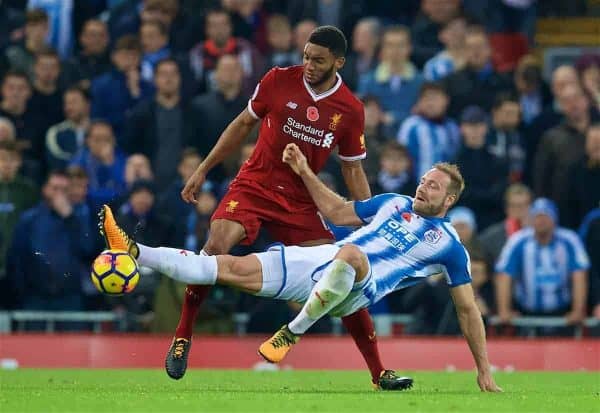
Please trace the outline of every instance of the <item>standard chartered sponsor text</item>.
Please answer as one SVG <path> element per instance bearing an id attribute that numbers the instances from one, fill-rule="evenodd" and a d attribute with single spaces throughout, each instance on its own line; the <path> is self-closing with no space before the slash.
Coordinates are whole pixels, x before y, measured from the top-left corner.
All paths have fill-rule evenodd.
<path id="1" fill-rule="evenodd" d="M 291 117 L 287 117 L 287 123 L 283 125 L 283 132 L 291 136 L 296 139 L 318 146 L 321 146 L 322 138 L 324 134 L 324 130 L 315 128 L 310 125 L 307 125 L 297 121 Z"/>

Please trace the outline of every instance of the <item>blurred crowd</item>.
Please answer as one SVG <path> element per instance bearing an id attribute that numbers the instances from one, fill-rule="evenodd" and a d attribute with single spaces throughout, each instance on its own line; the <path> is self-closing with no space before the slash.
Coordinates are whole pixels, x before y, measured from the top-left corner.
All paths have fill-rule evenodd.
<path id="1" fill-rule="evenodd" d="M 364 164 L 373 193 L 392 192 L 413 195 L 419 177 L 436 162 L 449 161 L 459 164 L 467 189 L 449 217 L 470 253 L 474 287 L 484 318 L 497 315 L 506 323 L 517 314 L 564 316 L 573 325 L 589 316 L 600 317 L 600 54 L 585 54 L 552 69 L 551 78 L 545 80 L 533 40 L 536 16 L 566 16 L 585 12 L 585 1 L 485 0 L 417 0 L 395 1 L 332 0 L 12 0 L 0 4 L 0 308 L 38 310 L 110 310 L 125 314 L 133 331 L 171 332 L 178 320 L 184 286 L 145 269 L 138 289 L 125 297 L 109 298 L 96 291 L 89 278 L 90 263 L 104 245 L 96 230 L 96 211 L 105 202 L 118 211 L 117 221 L 141 243 L 199 250 L 207 238 L 210 216 L 240 166 L 251 154 L 255 144 L 251 138 L 234 157 L 211 171 L 196 206 L 184 203 L 179 196 L 185 182 L 212 148 L 226 125 L 242 111 L 261 76 L 271 67 L 301 64 L 304 44 L 313 28 L 330 23 L 341 28 L 349 39 L 349 51 L 340 75 L 365 105 L 365 129 L 368 157 Z M 263 300 L 223 288 L 214 288 L 199 317 L 200 331 L 226 333 L 234 330 L 233 313 L 248 313 L 248 332 L 273 331 L 298 310 L 297 304 Z M 395 293 L 373 307 L 372 313 L 411 313 L 418 320 L 406 330 L 416 334 L 457 334 L 459 330 L 444 280 L 433 278 L 415 287 Z M 343 195 L 345 191 L 337 159 L 331 158 L 321 178 Z M 260 250 L 271 241 L 264 234 L 253 246 L 236 248 L 238 254 Z M 331 324 L 325 319 L 314 330 L 327 332 Z M 334 228 L 336 235 L 343 236 L 349 229 Z"/>

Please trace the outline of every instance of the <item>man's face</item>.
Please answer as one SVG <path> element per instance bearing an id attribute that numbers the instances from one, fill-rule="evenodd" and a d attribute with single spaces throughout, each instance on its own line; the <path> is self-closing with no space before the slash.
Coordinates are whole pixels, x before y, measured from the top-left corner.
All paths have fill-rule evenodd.
<path id="1" fill-rule="evenodd" d="M 47 22 L 38 22 L 34 23 L 30 23 L 25 25 L 25 37 L 30 40 L 34 43 L 40 45 L 45 43 L 47 35 L 49 30 L 49 26 Z"/>
<path id="2" fill-rule="evenodd" d="M 426 118 L 431 119 L 440 119 L 444 117 L 449 103 L 449 100 L 447 95 L 438 90 L 427 90 L 421 97 L 419 100 L 419 108 L 421 112 Z"/>
<path id="3" fill-rule="evenodd" d="M 465 44 L 466 25 L 466 21 L 461 18 L 459 19 L 455 19 L 448 24 L 440 33 L 440 41 L 444 44 L 449 48 L 456 48 L 461 47 Z"/>
<path id="4" fill-rule="evenodd" d="M 167 95 L 179 94 L 181 83 L 181 79 L 178 67 L 175 63 L 170 62 L 166 62 L 161 64 L 157 67 L 154 79 L 157 90 L 160 94 Z"/>
<path id="5" fill-rule="evenodd" d="M 58 196 L 67 196 L 68 189 L 69 185 L 69 181 L 67 177 L 58 175 L 52 175 L 48 180 L 42 189 L 42 193 L 46 201 L 50 202 Z"/>
<path id="6" fill-rule="evenodd" d="M 352 48 L 354 52 L 358 53 L 362 53 L 373 52 L 376 47 L 377 43 L 377 39 L 372 30 L 368 22 L 361 22 L 356 25 L 353 31 L 352 42 Z"/>
<path id="7" fill-rule="evenodd" d="M 68 195 L 71 202 L 77 204 L 84 202 L 86 200 L 88 189 L 88 179 L 81 177 L 71 177 L 69 181 Z"/>
<path id="8" fill-rule="evenodd" d="M 184 182 L 188 182 L 187 181 L 193 174 L 201 163 L 201 158 L 198 156 L 186 156 L 180 163 L 178 167 L 178 172 Z"/>
<path id="9" fill-rule="evenodd" d="M 151 180 L 153 176 L 150 163 L 147 157 L 141 154 L 133 154 L 127 158 L 125 169 L 125 179 L 128 184 L 130 184 L 139 179 Z"/>
<path id="10" fill-rule="evenodd" d="M 168 41 L 167 37 L 163 35 L 157 26 L 153 24 L 143 24 L 140 29 L 140 40 L 144 53 L 151 53 L 155 52 L 159 50 L 167 45 Z"/>
<path id="11" fill-rule="evenodd" d="M 36 61 L 34 67 L 34 72 L 35 76 L 40 82 L 47 83 L 56 83 L 57 80 L 60 73 L 60 64 L 58 58 L 51 56 L 40 56 Z"/>
<path id="12" fill-rule="evenodd" d="M 112 131 L 107 125 L 99 124 L 92 127 L 87 138 L 87 144 L 91 154 L 99 159 L 105 159 L 112 155 L 114 151 L 114 147 L 115 143 Z"/>
<path id="13" fill-rule="evenodd" d="M 230 20 L 229 15 L 225 13 L 212 13 L 207 17 L 206 24 L 206 34 L 208 39 L 214 41 L 218 45 L 222 46 L 227 42 L 232 35 L 232 28 Z"/>
<path id="14" fill-rule="evenodd" d="M 303 51 L 313 30 L 318 26 L 312 21 L 308 20 L 306 21 L 302 21 L 297 24 L 294 29 L 294 40 L 295 49 L 299 51 Z"/>
<path id="15" fill-rule="evenodd" d="M 381 53 L 380 51 L 382 61 L 392 64 L 397 64 L 406 62 L 410 55 L 412 49 L 411 42 L 408 35 L 402 32 L 388 32 L 383 37 L 382 42 Z"/>
<path id="16" fill-rule="evenodd" d="M 579 82 L 577 73 L 573 66 L 560 66 L 556 68 L 552 75 L 552 80 L 551 84 L 552 90 L 553 95 L 557 98 L 561 95 L 565 87 L 573 85 L 578 85 Z"/>
<path id="17" fill-rule="evenodd" d="M 466 58 L 469 66 L 477 70 L 483 68 L 490 61 L 491 55 L 491 49 L 486 35 L 482 33 L 472 33 L 467 35 L 465 39 L 466 53 Z"/>
<path id="18" fill-rule="evenodd" d="M 24 78 L 15 76 L 8 76 L 4 81 L 2 87 L 2 94 L 4 99 L 11 105 L 16 105 L 18 106 L 25 105 L 31 94 L 31 89 L 28 82 Z"/>
<path id="19" fill-rule="evenodd" d="M 218 86 L 219 90 L 228 90 L 232 88 L 240 88 L 243 80 L 243 70 L 238 58 L 234 56 L 228 55 L 220 58 L 215 69 L 215 79 Z"/>
<path id="20" fill-rule="evenodd" d="M 600 162 L 600 127 L 593 127 L 588 130 L 586 137 L 586 153 L 590 160 L 596 162 L 596 163 Z"/>
<path id="21" fill-rule="evenodd" d="M 515 130 L 518 126 L 520 121 L 520 106 L 518 102 L 505 102 L 500 106 L 493 111 L 493 120 L 494 126 L 498 129 L 502 130 L 509 131 Z"/>
<path id="22" fill-rule="evenodd" d="M 567 119 L 573 122 L 578 122 L 582 117 L 588 115 L 589 104 L 586 96 L 578 85 L 567 85 L 562 91 L 558 98 L 559 105 Z"/>
<path id="23" fill-rule="evenodd" d="M 365 128 L 375 128 L 381 123 L 383 115 L 383 111 L 378 103 L 374 101 L 370 101 L 364 104 L 365 120 Z"/>
<path id="24" fill-rule="evenodd" d="M 89 116 L 90 108 L 89 102 L 83 97 L 81 93 L 72 91 L 71 92 L 67 92 L 64 96 L 63 108 L 66 118 L 74 122 L 78 122 Z"/>
<path id="25" fill-rule="evenodd" d="M 485 138 L 488 130 L 488 125 L 484 122 L 477 123 L 462 123 L 460 126 L 464 144 L 467 148 L 478 149 L 484 146 L 485 142 Z"/>
<path id="26" fill-rule="evenodd" d="M 536 234 L 542 236 L 547 236 L 551 234 L 554 229 L 554 223 L 551 217 L 545 214 L 537 213 L 533 218 L 533 227 Z"/>
<path id="27" fill-rule="evenodd" d="M 155 200 L 154 195 L 150 191 L 146 190 L 138 190 L 130 196 L 129 201 L 134 214 L 139 215 L 144 215 L 148 213 L 152 208 Z"/>
<path id="28" fill-rule="evenodd" d="M 16 175 L 21 165 L 21 156 L 19 153 L 10 151 L 4 149 L 0 149 L 0 180 L 5 181 L 12 181 Z"/>
<path id="29" fill-rule="evenodd" d="M 529 208 L 531 204 L 531 197 L 526 193 L 518 193 L 512 195 L 508 197 L 506 204 L 506 214 L 508 218 L 515 219 L 522 223 L 526 222 L 529 212 Z"/>
<path id="30" fill-rule="evenodd" d="M 313 87 L 317 87 L 329 80 L 335 75 L 336 71 L 342 67 L 344 62 L 344 58 L 336 58 L 328 48 L 308 42 L 305 47 L 303 61 L 304 69 L 304 77 L 309 85 Z"/>
<path id="31" fill-rule="evenodd" d="M 113 52 L 112 59 L 115 65 L 120 71 L 124 72 L 128 72 L 138 68 L 140 60 L 140 53 L 136 50 L 121 49 Z"/>
<path id="32" fill-rule="evenodd" d="M 392 176 L 397 176 L 407 171 L 410 165 L 409 161 L 403 153 L 399 151 L 392 151 L 382 154 L 380 159 L 380 163 L 381 169 L 387 173 Z"/>
<path id="33" fill-rule="evenodd" d="M 414 211 L 420 215 L 425 216 L 436 216 L 445 215 L 446 210 L 451 206 L 453 199 L 453 195 L 449 195 L 447 191 L 451 181 L 449 176 L 445 173 L 436 169 L 430 169 L 421 179 L 416 191 L 413 206 Z"/>
<path id="34" fill-rule="evenodd" d="M 84 52 L 90 55 L 99 55 L 105 52 L 108 46 L 109 40 L 108 31 L 105 24 L 98 21 L 94 21 L 86 24 L 84 27 L 80 36 L 80 43 Z"/>

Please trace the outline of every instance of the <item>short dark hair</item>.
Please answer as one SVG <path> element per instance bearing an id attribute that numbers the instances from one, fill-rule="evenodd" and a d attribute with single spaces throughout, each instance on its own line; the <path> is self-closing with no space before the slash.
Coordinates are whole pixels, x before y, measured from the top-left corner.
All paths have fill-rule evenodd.
<path id="1" fill-rule="evenodd" d="M 60 59 L 59 55 L 55 49 L 51 47 L 45 47 L 35 55 L 35 61 L 37 61 L 42 58 L 44 57 L 48 57 L 56 59 L 59 63 L 60 65 Z"/>
<path id="2" fill-rule="evenodd" d="M 169 57 L 167 57 L 158 61 L 155 65 L 154 69 L 154 73 L 156 73 L 161 65 L 170 63 L 174 65 L 175 65 L 178 70 L 179 74 L 181 71 L 181 69 L 178 62 L 173 58 Z"/>
<path id="3" fill-rule="evenodd" d="M 37 8 L 39 9 L 32 9 L 26 12 L 25 18 L 26 22 L 26 24 L 48 23 L 49 17 L 48 19 L 48 14 L 42 9 Z"/>
<path id="4" fill-rule="evenodd" d="M 64 93 L 63 96 L 67 94 L 68 93 L 78 93 L 88 102 L 92 101 L 91 100 L 91 94 L 89 90 L 89 89 L 82 87 L 78 85 L 72 85 L 67 88 Z"/>
<path id="5" fill-rule="evenodd" d="M 67 176 L 71 179 L 89 179 L 88 173 L 87 173 L 85 169 L 80 166 L 76 165 L 71 165 L 73 166 L 69 166 L 66 170 Z"/>
<path id="6" fill-rule="evenodd" d="M 324 47 L 328 48 L 336 58 L 345 56 L 347 49 L 347 42 L 346 38 L 341 30 L 334 26 L 328 25 L 324 26 L 319 26 L 313 30 L 309 37 L 308 42 Z"/>
<path id="7" fill-rule="evenodd" d="M 162 36 L 167 37 L 169 36 L 169 31 L 167 27 L 164 23 L 160 21 L 155 19 L 150 19 L 152 20 L 146 20 L 142 22 L 140 26 L 140 31 L 143 26 L 152 26 L 156 27 Z"/>
<path id="8" fill-rule="evenodd" d="M 396 141 L 392 140 L 385 143 L 381 148 L 380 154 L 380 158 L 386 157 L 392 154 L 399 154 L 405 157 L 410 161 L 411 157 L 409 152 L 407 148 L 403 145 Z"/>
<path id="9" fill-rule="evenodd" d="M 116 42 L 114 47 L 113 52 L 116 52 L 120 50 L 127 50 L 141 52 L 141 46 L 138 37 L 134 35 L 128 34 L 129 35 L 124 35 L 118 38 Z"/>
<path id="10" fill-rule="evenodd" d="M 421 98 L 426 92 L 430 91 L 434 91 L 447 95 L 447 93 L 445 87 L 441 84 L 442 83 L 429 81 L 430 82 L 424 82 L 421 86 L 421 87 L 419 91 L 419 98 Z"/>
<path id="11" fill-rule="evenodd" d="M 497 94 L 494 98 L 492 109 L 492 110 L 496 110 L 506 103 L 515 103 L 519 104 L 519 98 L 516 93 L 508 91 L 504 91 Z"/>
<path id="12" fill-rule="evenodd" d="M 31 85 L 30 80 L 28 76 L 24 71 L 16 69 L 9 69 L 4 75 L 2 79 L 2 83 L 4 83 L 9 77 L 13 77 L 20 78 L 26 81 L 26 82 L 31 88 Z"/>
<path id="13" fill-rule="evenodd" d="M 196 148 L 192 147 L 187 147 L 182 150 L 179 161 L 180 163 L 186 159 L 192 157 L 196 157 L 202 159 L 202 157 Z"/>

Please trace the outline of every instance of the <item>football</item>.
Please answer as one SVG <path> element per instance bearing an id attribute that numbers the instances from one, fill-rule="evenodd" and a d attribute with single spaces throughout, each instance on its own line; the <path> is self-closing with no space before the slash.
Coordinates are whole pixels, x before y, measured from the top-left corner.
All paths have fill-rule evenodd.
<path id="1" fill-rule="evenodd" d="M 91 274 L 92 281 L 98 290 L 105 294 L 112 295 L 121 295 L 131 292 L 135 287 L 139 281 L 140 275 L 136 260 L 130 254 L 124 251 L 110 250 L 105 250 L 95 259 L 92 265 Z"/>

